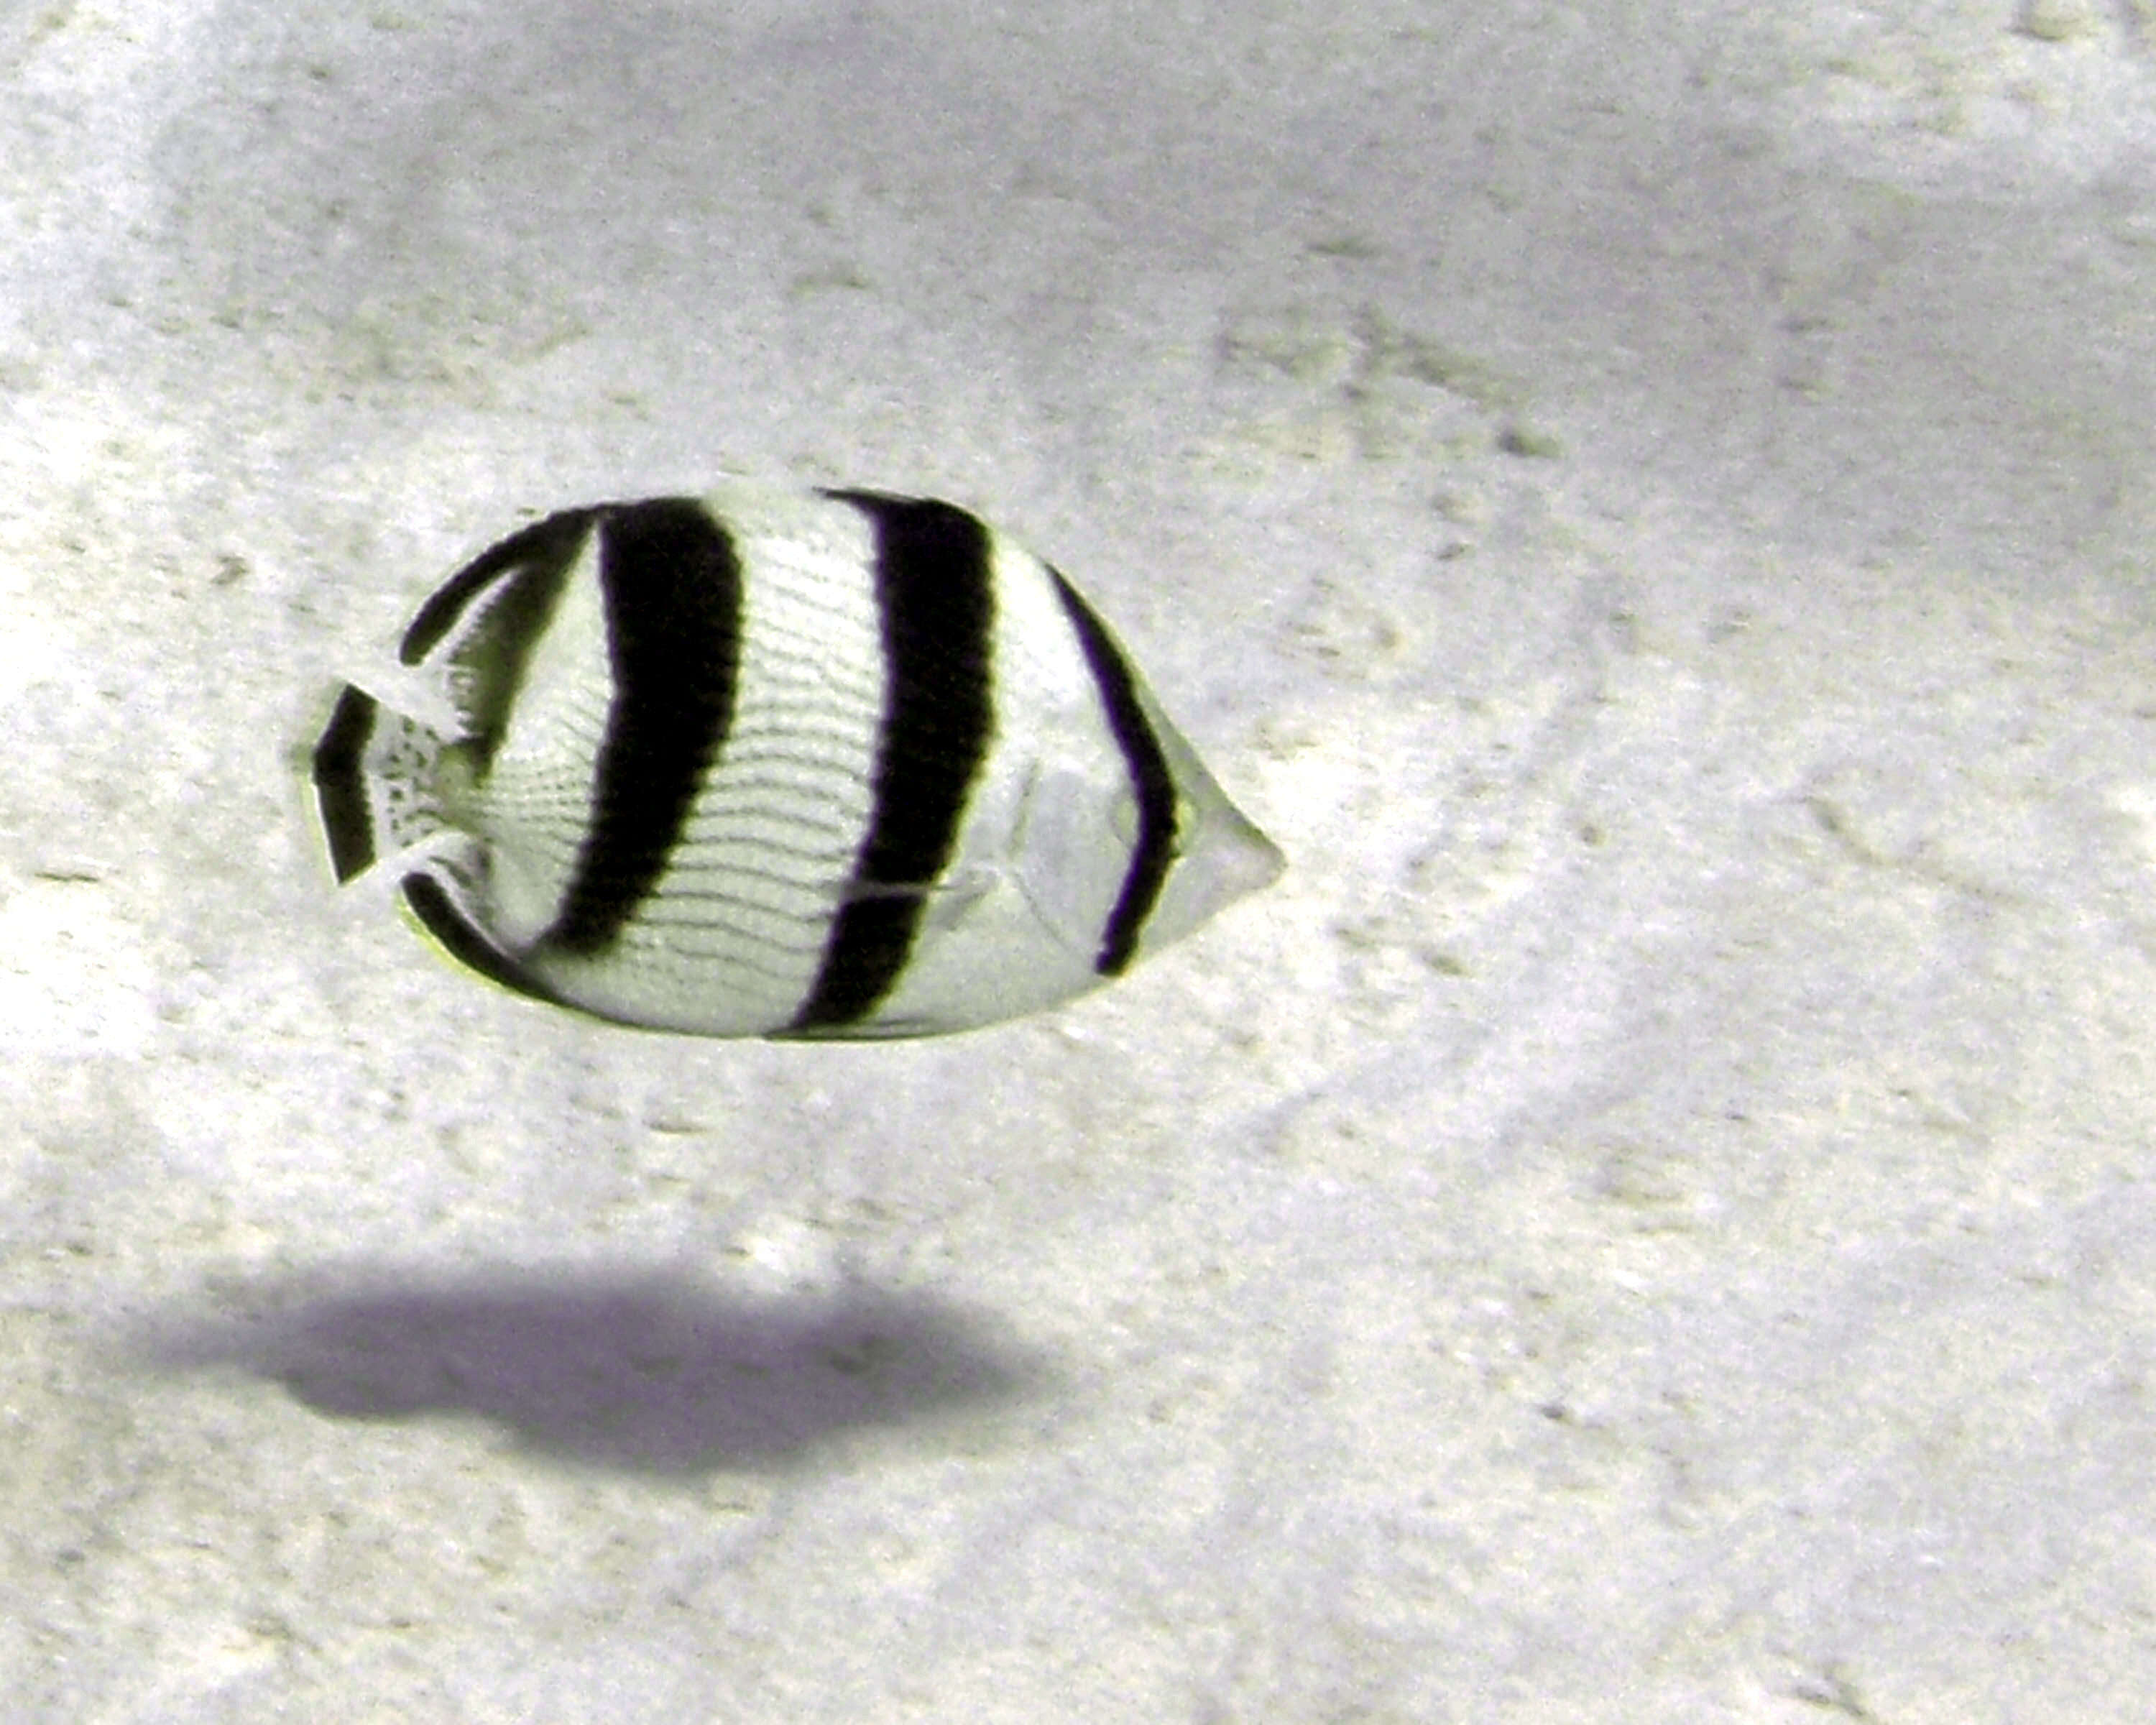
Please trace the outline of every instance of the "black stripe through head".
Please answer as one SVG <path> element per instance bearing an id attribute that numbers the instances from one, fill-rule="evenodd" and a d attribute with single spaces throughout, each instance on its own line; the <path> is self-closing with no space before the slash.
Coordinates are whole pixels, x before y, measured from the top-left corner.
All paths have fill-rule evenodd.
<path id="1" fill-rule="evenodd" d="M 1138 828 L 1122 886 L 1105 927 L 1095 969 L 1103 976 L 1118 976 L 1132 962 L 1143 927 L 1158 901 L 1177 854 L 1177 794 L 1172 768 L 1136 692 L 1137 675 L 1097 616 L 1059 572 L 1049 570 L 1096 685 L 1113 735 L 1126 760 L 1137 803 Z"/>
<path id="2" fill-rule="evenodd" d="M 608 629 L 612 696 L 594 773 L 590 819 L 562 904 L 541 944 L 588 957 L 609 948 L 653 890 L 683 831 L 692 803 L 723 743 L 732 718 L 739 655 L 742 570 L 732 540 L 701 501 L 685 497 L 610 506 L 599 511 L 600 576 Z"/>
<path id="3" fill-rule="evenodd" d="M 941 879 L 953 855 L 967 802 L 993 737 L 992 677 L 994 603 L 991 535 L 977 518 L 948 503 L 857 491 L 826 493 L 861 511 L 872 526 L 887 691 L 874 773 L 870 826 L 857 855 L 850 891 L 829 935 L 816 983 L 790 1028 L 803 1033 L 858 1023 L 873 1013 L 896 983 L 911 957 L 927 891 Z"/>

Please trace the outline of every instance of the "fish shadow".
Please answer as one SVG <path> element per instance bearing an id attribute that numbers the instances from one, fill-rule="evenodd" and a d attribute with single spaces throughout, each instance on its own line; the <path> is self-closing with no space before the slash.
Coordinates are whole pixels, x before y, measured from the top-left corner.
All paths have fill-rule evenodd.
<path id="1" fill-rule="evenodd" d="M 231 1368 L 280 1384 L 300 1403 L 329 1418 L 366 1422 L 475 1415 L 506 1430 L 519 1448 L 560 1461 L 641 1474 L 694 1476 L 725 1469 L 775 1469 L 860 1430 L 985 1414 L 1026 1394 L 1045 1375 L 1035 1360 L 953 1309 L 927 1297 L 850 1287 L 833 1295 L 757 1300 L 718 1290 L 692 1276 L 644 1271 L 613 1273 L 579 1266 L 550 1274 L 500 1270 L 448 1279 L 373 1270 L 338 1281 L 249 1282 L 221 1290 L 219 1317 L 155 1322 L 130 1338 L 130 1353 L 161 1371 Z"/>

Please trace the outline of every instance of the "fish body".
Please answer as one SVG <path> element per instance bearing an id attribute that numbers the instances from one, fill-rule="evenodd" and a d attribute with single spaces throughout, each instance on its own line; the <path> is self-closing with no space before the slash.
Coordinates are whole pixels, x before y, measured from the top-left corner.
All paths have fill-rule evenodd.
<path id="1" fill-rule="evenodd" d="M 1278 875 L 1281 854 L 1225 798 L 1087 603 L 1050 566 L 955 505 L 855 490 L 798 492 L 731 483 L 706 495 L 610 503 L 559 511 L 495 543 L 451 577 L 419 608 L 377 695 L 347 685 L 313 754 L 312 780 L 338 880 L 393 863 L 411 911 L 454 958 L 521 993 L 623 1024 L 719 1037 L 889 1038 L 963 1030 L 1051 1006 L 1095 986 Z"/>

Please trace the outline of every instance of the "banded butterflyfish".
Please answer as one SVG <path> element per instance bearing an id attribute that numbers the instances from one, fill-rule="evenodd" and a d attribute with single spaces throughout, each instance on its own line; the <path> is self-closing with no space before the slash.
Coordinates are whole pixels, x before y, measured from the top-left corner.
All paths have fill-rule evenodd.
<path id="1" fill-rule="evenodd" d="M 612 1022 L 711 1036 L 891 1038 L 961 1030 L 1049 1007 L 1094 987 L 1277 876 L 1281 854 L 1226 798 L 1090 605 L 1049 565 L 954 505 L 861 490 L 795 492 L 733 483 L 708 495 L 603 504 L 554 513 L 485 549 L 424 602 L 374 692 L 346 685 L 312 757 L 319 809 L 338 880 L 393 866 L 410 911 L 454 958 L 513 990 Z"/>

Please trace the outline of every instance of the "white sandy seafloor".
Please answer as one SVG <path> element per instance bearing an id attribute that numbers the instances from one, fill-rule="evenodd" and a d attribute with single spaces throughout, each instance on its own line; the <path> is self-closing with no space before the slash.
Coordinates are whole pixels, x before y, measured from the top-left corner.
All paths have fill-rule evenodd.
<path id="1" fill-rule="evenodd" d="M 2156 10 L 2146 0 L 1761 6 L 1488 3 L 526 5 L 50 0 L 0 13 L 0 1717 L 28 1721 L 1644 1721 L 2082 1722 L 2146 1718 L 2156 1651 Z M 1223 780 L 1291 857 L 1283 882 L 1103 994 L 1029 1024 L 902 1047 L 778 1047 L 638 1036 L 513 999 L 446 965 L 374 894 L 333 892 L 304 797 L 303 757 L 339 676 L 372 663 L 446 568 L 541 508 L 697 485 L 721 470 L 927 490 L 974 504 L 1054 557 L 1110 616 Z"/>

